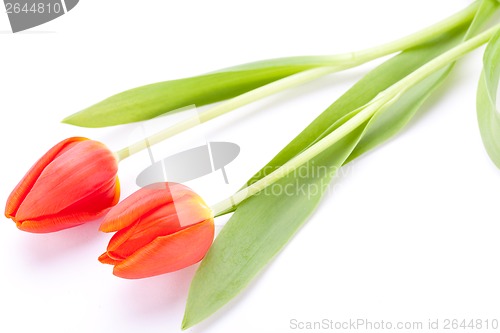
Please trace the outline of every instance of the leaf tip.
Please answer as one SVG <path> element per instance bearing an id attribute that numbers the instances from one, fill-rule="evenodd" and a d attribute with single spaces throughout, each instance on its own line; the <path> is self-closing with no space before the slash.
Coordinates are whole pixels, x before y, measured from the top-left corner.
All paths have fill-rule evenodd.
<path id="1" fill-rule="evenodd" d="M 188 329 L 194 325 L 189 321 L 187 313 L 185 313 L 183 319 L 181 326 L 181 330 L 184 331 Z"/>
<path id="2" fill-rule="evenodd" d="M 66 117 L 60 121 L 62 122 L 60 123 L 72 125 L 76 125 L 73 121 L 74 115 L 70 115 L 70 116 Z"/>
<path id="3" fill-rule="evenodd" d="M 181 326 L 181 329 L 184 331 L 198 324 L 209 317 L 214 311 L 210 312 L 208 314 L 204 311 L 205 309 L 200 308 L 193 304 L 191 293 L 190 289 L 190 294 L 187 301 Z"/>
<path id="4" fill-rule="evenodd" d="M 92 116 L 85 114 L 85 110 L 70 115 L 65 118 L 61 120 L 61 123 L 80 127 L 93 128 L 103 127 L 98 121 L 94 121 L 93 117 L 90 117 Z"/>

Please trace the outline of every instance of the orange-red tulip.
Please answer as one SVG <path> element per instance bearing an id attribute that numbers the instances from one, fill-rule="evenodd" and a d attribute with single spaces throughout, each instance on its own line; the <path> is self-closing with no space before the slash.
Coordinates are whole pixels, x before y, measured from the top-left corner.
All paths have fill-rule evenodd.
<path id="1" fill-rule="evenodd" d="M 56 231 L 76 226 L 104 215 L 119 199 L 119 184 L 117 176 L 118 164 L 112 152 L 103 144 L 99 142 L 80 137 L 72 137 L 61 142 L 52 148 L 40 159 L 34 165 L 15 188 L 7 200 L 5 216 L 15 221 L 18 228 L 25 231 L 37 233 L 43 233 Z"/>
<path id="2" fill-rule="evenodd" d="M 214 228 L 212 211 L 198 195 L 186 186 L 175 183 L 158 183 L 139 190 L 111 209 L 101 225 L 100 230 L 106 232 L 112 232 L 117 231 L 110 241 L 106 252 L 100 256 L 99 260 L 103 263 L 114 265 L 113 273 L 117 276 L 130 279 L 150 277 L 178 270 L 196 263 L 202 259 L 211 245 L 214 237 Z"/>

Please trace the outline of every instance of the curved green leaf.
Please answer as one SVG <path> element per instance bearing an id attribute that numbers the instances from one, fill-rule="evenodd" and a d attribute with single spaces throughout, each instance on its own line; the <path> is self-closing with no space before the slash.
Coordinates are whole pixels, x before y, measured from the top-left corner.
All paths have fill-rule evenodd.
<path id="1" fill-rule="evenodd" d="M 496 106 L 496 98 L 500 74 L 500 32 L 492 38 L 485 51 L 483 62 L 484 66 L 479 82 L 477 93 L 477 117 L 481 135 L 483 142 L 488 154 L 497 167 L 500 168 L 500 115 Z"/>
<path id="2" fill-rule="evenodd" d="M 346 162 L 347 163 L 351 161 L 382 143 L 396 134 L 410 121 L 425 100 L 432 92 L 446 77 L 455 64 L 451 64 L 434 74 L 415 86 L 399 99 L 398 103 L 376 114 L 370 122 L 368 129 L 351 155 Z M 481 28 L 484 24 L 495 12 L 500 6 L 497 2 L 490 0 L 484 0 L 481 4 L 474 18 L 463 39 L 467 39 L 479 33 Z"/>
<path id="3" fill-rule="evenodd" d="M 156 83 L 147 85 L 122 92 L 106 99 L 64 119 L 63 122 L 68 124 L 85 127 L 104 127 L 146 120 L 191 105 L 202 106 L 231 98 L 272 82 L 302 71 L 325 65 L 327 61 L 327 57 L 315 56 L 309 57 L 294 57 L 269 60 L 242 65 L 199 76 Z"/>
<path id="4" fill-rule="evenodd" d="M 286 244 L 305 222 L 318 205 L 327 187 L 338 168 L 395 134 L 412 118 L 418 108 L 450 71 L 450 66 L 435 73 L 406 92 L 396 103 L 376 114 L 369 122 L 346 137 L 312 160 L 305 167 L 305 172 L 293 173 L 271 186 L 281 188 L 283 193 L 265 192 L 250 198 L 239 205 L 231 218 L 221 232 L 199 267 L 190 288 L 183 324 L 184 329 L 195 325 L 215 312 L 242 291 L 265 266 Z M 250 184 L 262 178 L 301 152 L 318 139 L 333 131 L 337 126 L 329 125 L 344 122 L 381 92 L 430 60 L 457 44 L 466 37 L 466 26 L 443 35 L 436 41 L 401 53 L 370 72 L 317 118 L 247 183 Z M 473 32 L 492 14 L 489 1 L 485 1 L 470 28 Z M 313 172 L 319 167 L 327 169 L 326 173 Z M 285 192 L 287 188 L 295 191 L 290 195 Z"/>

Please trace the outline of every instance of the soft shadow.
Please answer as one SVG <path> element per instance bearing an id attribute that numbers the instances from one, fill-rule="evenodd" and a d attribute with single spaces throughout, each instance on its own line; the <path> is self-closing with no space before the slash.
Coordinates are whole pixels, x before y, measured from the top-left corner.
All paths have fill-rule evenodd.
<path id="1" fill-rule="evenodd" d="M 202 322 L 197 324 L 188 330 L 193 333 L 199 333 L 206 332 L 211 326 L 215 325 L 219 321 L 224 319 L 222 318 L 230 317 L 233 311 L 238 311 L 239 303 L 247 301 L 248 297 L 253 291 L 260 282 L 260 280 L 264 278 L 274 261 L 281 255 L 283 251 L 286 251 L 286 245 L 277 256 L 270 261 L 257 275 L 250 283 L 247 287 L 244 288 L 240 293 L 221 308 Z M 263 303 L 267 300 L 263 298 L 258 300 L 258 301 Z M 293 236 L 293 237 L 290 241 L 292 243 L 293 239 L 300 231 Z"/>
<path id="2" fill-rule="evenodd" d="M 19 241 L 19 247 L 16 252 L 19 255 L 32 261 L 37 263 L 58 260 L 62 258 L 70 256 L 76 251 L 97 241 L 100 234 L 98 230 L 100 220 L 96 220 L 76 227 L 56 232 L 44 234 L 27 234 Z"/>
<path id="3" fill-rule="evenodd" d="M 190 283 L 194 275 L 198 265 L 194 265 L 175 272 L 145 279 L 125 281 L 121 286 L 121 290 L 118 290 L 118 294 L 124 307 L 124 311 L 132 315 L 139 320 L 146 319 L 160 315 L 163 317 L 171 315 L 173 318 L 179 316 L 171 309 L 182 309 L 186 301 Z"/>

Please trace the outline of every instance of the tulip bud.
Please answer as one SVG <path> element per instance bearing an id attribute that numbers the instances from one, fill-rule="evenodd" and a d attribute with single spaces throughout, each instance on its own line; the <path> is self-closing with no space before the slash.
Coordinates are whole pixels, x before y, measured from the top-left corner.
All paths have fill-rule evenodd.
<path id="1" fill-rule="evenodd" d="M 104 214 L 119 201 L 120 191 L 117 174 L 118 164 L 114 154 L 103 144 L 99 142 L 80 137 L 73 137 L 62 141 L 47 152 L 42 158 L 37 161 L 11 193 L 6 203 L 5 216 L 15 221 L 18 228 L 24 231 L 39 233 L 51 232 L 73 227 L 98 218 Z"/>
<path id="2" fill-rule="evenodd" d="M 110 241 L 106 252 L 100 256 L 99 260 L 103 263 L 114 265 L 113 273 L 117 276 L 130 279 L 150 277 L 178 270 L 196 263 L 202 259 L 212 244 L 214 233 L 213 215 L 211 210 L 198 195 L 186 186 L 175 183 L 158 183 L 142 188 L 111 209 L 101 224 L 100 231 L 111 232 L 117 231 Z"/>

